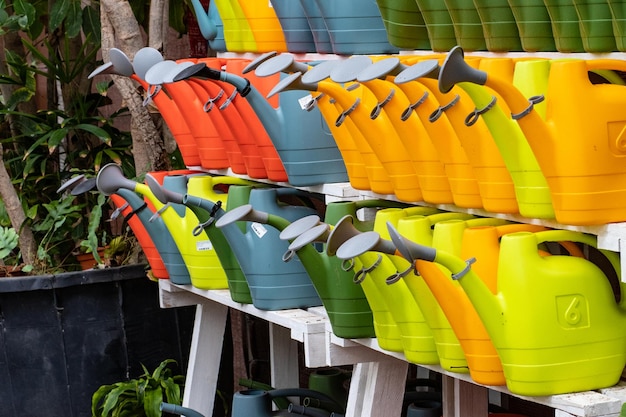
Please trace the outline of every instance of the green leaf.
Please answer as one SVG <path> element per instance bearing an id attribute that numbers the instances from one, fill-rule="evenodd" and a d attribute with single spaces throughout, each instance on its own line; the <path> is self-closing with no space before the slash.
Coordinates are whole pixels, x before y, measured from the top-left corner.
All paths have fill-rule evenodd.
<path id="1" fill-rule="evenodd" d="M 165 396 L 168 403 L 177 404 L 181 404 L 180 389 L 180 385 L 176 384 L 173 378 L 168 378 L 161 381 L 161 385 L 165 390 Z"/>
<path id="2" fill-rule="evenodd" d="M 161 417 L 162 413 L 161 414 L 160 406 L 163 400 L 162 388 L 159 386 L 156 388 L 145 392 L 144 403 L 144 410 L 147 417 Z"/>
<path id="3" fill-rule="evenodd" d="M 69 38 L 73 38 L 79 35 L 81 30 L 82 24 L 82 14 L 81 5 L 80 1 L 73 0 L 75 1 L 71 1 L 67 14 L 66 25 L 66 34 Z"/>
<path id="4" fill-rule="evenodd" d="M 70 4 L 71 0 L 58 0 L 53 3 L 52 8 L 50 12 L 49 21 L 49 27 L 50 31 L 57 30 L 55 29 L 59 28 L 68 15 L 68 12 L 70 8 Z"/>
<path id="5" fill-rule="evenodd" d="M 169 0 L 169 25 L 180 34 L 187 34 L 187 29 L 185 21 L 186 7 L 185 2 L 177 0 Z"/>
<path id="6" fill-rule="evenodd" d="M 48 140 L 48 148 L 52 150 L 56 148 L 66 137 L 69 131 L 69 128 L 62 128 L 52 131 L 50 136 Z"/>
<path id="7" fill-rule="evenodd" d="M 101 128 L 94 125 L 88 124 L 79 124 L 75 126 L 75 129 L 83 130 L 93 134 L 101 140 L 106 143 L 110 143 L 111 138 L 108 132 Z"/>
<path id="8" fill-rule="evenodd" d="M 101 23 L 99 9 L 89 5 L 84 7 L 82 11 L 83 14 L 82 19 L 82 28 L 85 35 L 90 37 L 95 43 L 100 44 L 101 42 Z"/>

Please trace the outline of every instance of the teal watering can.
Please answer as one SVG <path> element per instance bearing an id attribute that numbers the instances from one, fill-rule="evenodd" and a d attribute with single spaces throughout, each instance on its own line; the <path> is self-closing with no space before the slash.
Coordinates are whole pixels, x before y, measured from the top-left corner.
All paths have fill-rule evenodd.
<path id="1" fill-rule="evenodd" d="M 596 250 L 596 237 L 577 232 L 557 230 L 505 234 L 500 241 L 499 258 L 509 260 L 498 264 L 496 293 L 495 295 L 472 268 L 475 258 L 464 260 L 443 250 L 407 242 L 392 225 L 388 225 L 391 236 L 398 249 L 408 257 L 442 264 L 450 271 L 452 279 L 458 280 L 481 318 L 500 357 L 507 385 L 511 392 L 521 395 L 539 396 L 597 389 L 614 385 L 619 379 L 626 360 L 626 336 L 623 330 L 626 323 L 626 312 L 622 295 L 624 284 L 619 281 L 619 258 L 614 252 Z M 588 258 L 564 255 L 541 256 L 538 246 L 547 242 L 575 242 L 589 248 L 591 254 L 600 255 Z"/>
<path id="2" fill-rule="evenodd" d="M 316 52 L 316 47 L 311 29 L 304 10 L 299 1 L 285 0 L 271 0 L 271 4 L 281 25 L 287 46 L 288 52 L 301 53 L 311 53 Z"/>
<path id="3" fill-rule="evenodd" d="M 199 221 L 198 225 L 193 230 L 192 234 L 198 234 L 205 230 L 210 240 L 226 273 L 230 295 L 234 301 L 244 304 L 251 304 L 252 300 L 247 282 L 236 257 L 228 241 L 224 235 L 224 231 L 216 228 L 213 223 L 218 218 L 225 213 L 225 207 L 222 207 L 222 201 L 213 202 L 208 198 L 203 198 L 207 193 L 202 191 L 208 189 L 210 184 L 210 178 L 200 176 L 189 179 L 190 186 L 184 194 L 165 189 L 152 176 L 148 175 L 145 180 L 152 192 L 163 204 L 172 203 L 184 205 L 195 213 Z M 231 208 L 233 205 L 231 199 Z"/>
<path id="4" fill-rule="evenodd" d="M 205 11 L 199 0 L 191 0 L 194 12 L 203 37 L 208 41 L 209 50 L 210 49 L 217 52 L 223 52 L 227 51 L 226 43 L 225 41 L 223 24 L 216 5 L 214 1 L 209 2 L 208 10 Z"/>
<path id="5" fill-rule="evenodd" d="M 297 101 L 304 95 L 302 91 L 291 91 L 281 95 L 280 106 L 275 109 L 246 78 L 227 72 L 208 68 L 205 64 L 199 63 L 183 70 L 173 77 L 176 82 L 191 77 L 195 77 L 225 81 L 235 85 L 240 95 L 248 100 L 262 122 L 284 164 L 290 183 L 297 186 L 305 186 L 326 183 L 344 182 L 348 181 L 346 169 L 337 146 L 331 136 L 324 132 L 328 129 L 323 127 L 323 120 L 318 111 L 314 110 L 307 112 L 302 109 Z M 292 132 L 301 132 L 295 137 Z"/>
<path id="6" fill-rule="evenodd" d="M 232 410 L 232 417 L 247 417 L 251 416 L 260 417 L 286 416 L 305 415 L 316 417 L 327 417 L 334 413 L 344 413 L 345 409 L 343 405 L 337 402 L 331 397 L 321 392 L 309 389 L 301 388 L 282 388 L 284 389 L 262 390 L 247 390 L 236 392 L 233 397 Z M 287 410 L 282 410 L 272 411 L 272 400 L 277 397 L 297 397 L 301 398 L 302 405 L 292 403 Z M 317 408 L 304 405 L 310 399 L 318 400 L 329 407 L 328 409 Z"/>
<path id="7" fill-rule="evenodd" d="M 166 207 L 156 198 L 147 185 L 138 183 L 124 177 L 120 167 L 112 163 L 105 166 L 99 170 L 97 178 L 97 188 L 106 195 L 117 192 L 121 187 L 138 192 L 148 198 L 157 209 L 164 208 L 160 213 L 166 226 L 170 232 L 187 267 L 193 285 L 204 289 L 227 288 L 227 282 L 225 273 L 213 248 L 208 237 L 204 232 L 197 236 L 192 236 L 191 232 L 197 223 L 197 218 L 183 206 L 177 206 L 171 205 Z M 177 175 L 164 177 L 171 185 L 183 190 L 186 186 L 186 175 Z"/>
<path id="8" fill-rule="evenodd" d="M 192 409 L 175 404 L 168 403 L 162 402 L 160 406 L 160 410 L 164 412 L 182 416 L 187 417 L 204 417 L 202 414 Z"/>
<path id="9" fill-rule="evenodd" d="M 125 200 L 132 207 L 134 215 L 138 217 L 154 243 L 167 271 L 170 281 L 176 284 L 190 284 L 191 282 L 188 270 L 171 234 L 164 223 L 161 217 L 153 217 L 154 213 L 149 209 L 144 200 L 131 190 L 120 188 L 115 193 Z"/>
<path id="10" fill-rule="evenodd" d="M 288 244 L 280 240 L 278 231 L 274 225 L 280 228 L 286 227 L 290 222 L 316 213 L 314 209 L 302 206 L 286 205 L 278 201 L 279 197 L 289 196 L 298 198 L 306 195 L 301 191 L 287 188 L 281 189 L 249 189 L 249 204 L 237 207 L 227 212 L 215 222 L 215 226 L 222 229 L 244 273 L 249 286 L 254 306 L 263 310 L 274 310 L 294 308 L 303 308 L 321 305 L 321 301 L 303 264 L 297 259 L 288 263 L 283 261 L 282 256 L 288 249 Z M 265 212 L 264 218 L 256 219 L 252 207 L 258 207 L 259 212 Z M 246 220 L 245 232 L 238 228 L 234 222 Z M 229 193 L 241 192 L 240 187 L 231 187 Z M 271 220 L 273 227 L 269 228 L 264 225 Z"/>
<path id="11" fill-rule="evenodd" d="M 315 0 L 300 0 L 300 3 L 303 9 L 313 36 L 316 52 L 321 54 L 332 53 L 332 46 L 327 28 L 324 21 L 322 14 Z"/>

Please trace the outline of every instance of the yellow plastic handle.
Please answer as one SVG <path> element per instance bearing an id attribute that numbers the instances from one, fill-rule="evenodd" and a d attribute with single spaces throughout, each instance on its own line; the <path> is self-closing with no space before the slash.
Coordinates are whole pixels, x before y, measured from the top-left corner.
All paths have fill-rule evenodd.
<path id="1" fill-rule="evenodd" d="M 588 71 L 589 70 L 601 70 L 599 69 L 608 70 L 613 70 L 626 71 L 626 60 L 610 59 L 605 58 L 601 59 L 592 59 L 586 61 Z"/>

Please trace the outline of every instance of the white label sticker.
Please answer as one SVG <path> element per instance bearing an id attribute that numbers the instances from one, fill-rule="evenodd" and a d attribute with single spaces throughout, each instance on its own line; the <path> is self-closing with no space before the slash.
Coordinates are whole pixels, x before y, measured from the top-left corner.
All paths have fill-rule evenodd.
<path id="1" fill-rule="evenodd" d="M 260 223 L 255 222 L 251 223 L 251 228 L 256 235 L 260 238 L 264 238 L 262 237 L 267 233 L 267 229 Z"/>
<path id="2" fill-rule="evenodd" d="M 273 8 L 273 4 L 272 4 L 271 0 L 268 0 L 268 6 L 269 8 Z"/>
<path id="3" fill-rule="evenodd" d="M 310 106 L 309 104 L 313 99 L 312 95 L 310 93 L 309 95 L 302 97 L 298 99 L 299 104 L 302 110 L 308 110 L 306 109 Z"/>
<path id="4" fill-rule="evenodd" d="M 212 250 L 213 248 L 212 242 L 209 240 L 202 240 L 204 241 L 200 241 L 196 242 L 196 250 L 199 251 L 203 251 Z"/>

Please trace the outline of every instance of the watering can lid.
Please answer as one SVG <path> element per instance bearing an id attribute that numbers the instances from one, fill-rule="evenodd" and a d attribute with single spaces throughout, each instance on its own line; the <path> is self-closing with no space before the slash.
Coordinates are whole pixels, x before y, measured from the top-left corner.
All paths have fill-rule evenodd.
<path id="1" fill-rule="evenodd" d="M 116 73 L 126 76 L 132 75 L 134 71 L 133 66 L 129 58 L 124 52 L 119 49 L 115 48 L 111 48 L 109 51 L 109 61 L 112 63 Z"/>
<path id="2" fill-rule="evenodd" d="M 139 50 L 135 55 L 132 63 L 134 70 L 135 74 L 141 79 L 145 80 L 146 72 L 152 67 L 156 64 L 164 60 L 164 59 L 160 52 L 154 48 L 146 47 Z"/>
<path id="3" fill-rule="evenodd" d="M 180 73 L 181 71 L 194 65 L 196 65 L 194 63 L 189 61 L 184 61 L 186 62 L 176 63 L 178 64 L 174 67 L 163 76 L 163 83 L 173 83 L 174 81 L 174 77 Z"/>
<path id="4" fill-rule="evenodd" d="M 96 178 L 88 178 L 90 179 L 85 179 L 76 185 L 71 191 L 71 195 L 79 195 L 91 190 L 96 187 Z"/>
<path id="5" fill-rule="evenodd" d="M 250 213 L 254 209 L 250 204 L 246 204 L 227 211 L 225 214 L 216 221 L 215 226 L 219 228 L 223 227 L 240 220 Z"/>
<path id="6" fill-rule="evenodd" d="M 404 83 L 425 77 L 431 78 L 434 77 L 435 79 L 438 72 L 439 64 L 437 60 L 425 60 L 408 67 L 395 77 L 395 83 L 398 84 Z"/>
<path id="7" fill-rule="evenodd" d="M 323 223 L 311 228 L 298 236 L 289 246 L 288 249 L 291 251 L 296 251 L 308 244 L 315 242 L 329 230 L 330 226 L 325 223 Z"/>
<path id="8" fill-rule="evenodd" d="M 153 85 L 160 85 L 164 83 L 165 76 L 175 69 L 178 65 L 175 61 L 169 60 L 165 60 L 167 61 L 162 61 L 152 66 L 145 74 L 144 79 L 148 84 Z"/>
<path id="9" fill-rule="evenodd" d="M 71 178 L 61 185 L 55 192 L 60 193 L 66 190 L 71 190 L 83 181 L 85 180 L 85 178 L 84 174 L 81 174 Z"/>
<path id="10" fill-rule="evenodd" d="M 283 71 L 291 66 L 295 60 L 293 55 L 289 54 L 283 54 L 271 57 L 262 62 L 258 64 L 255 70 L 255 75 L 261 77 L 265 77 L 270 76 Z"/>
<path id="11" fill-rule="evenodd" d="M 292 240 L 297 238 L 303 233 L 316 226 L 320 223 L 320 217 L 316 215 L 310 215 L 301 218 L 291 223 L 284 229 L 280 232 L 279 237 L 282 240 Z"/>
<path id="12" fill-rule="evenodd" d="M 267 98 L 269 98 L 276 94 L 277 94 L 288 88 L 292 84 L 296 82 L 301 79 L 302 73 L 298 72 L 289 75 L 278 82 L 267 95 Z M 300 89 L 304 88 L 304 83 L 299 84 Z"/>
<path id="13" fill-rule="evenodd" d="M 366 67 L 365 69 L 358 73 L 357 81 L 361 82 L 365 82 L 373 80 L 385 76 L 397 68 L 401 61 L 396 57 L 391 57 L 389 58 L 380 60 Z"/>
<path id="14" fill-rule="evenodd" d="M 336 256 L 340 259 L 351 259 L 364 253 L 375 247 L 380 240 L 380 236 L 377 232 L 369 231 L 355 236 L 349 239 L 345 242 L 337 249 Z"/>
<path id="15" fill-rule="evenodd" d="M 362 71 L 364 67 L 371 65 L 372 61 L 370 57 L 362 55 L 357 55 L 351 57 L 348 59 L 341 62 L 341 64 L 334 68 L 331 72 L 330 76 L 332 80 L 339 83 L 343 83 L 356 80 L 358 74 Z"/>
<path id="16" fill-rule="evenodd" d="M 328 60 L 321 63 L 308 70 L 302 77 L 302 81 L 306 83 L 316 83 L 320 81 L 324 80 L 329 77 L 333 69 L 343 61 L 336 59 L 331 59 L 333 60 Z"/>
<path id="17" fill-rule="evenodd" d="M 255 70 L 261 65 L 270 59 L 277 56 L 277 51 L 271 51 L 263 54 L 259 56 L 253 60 L 247 65 L 246 65 L 242 71 L 242 74 L 245 74 L 254 70 Z"/>

